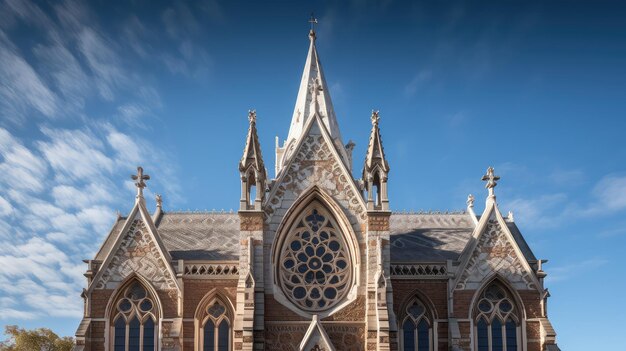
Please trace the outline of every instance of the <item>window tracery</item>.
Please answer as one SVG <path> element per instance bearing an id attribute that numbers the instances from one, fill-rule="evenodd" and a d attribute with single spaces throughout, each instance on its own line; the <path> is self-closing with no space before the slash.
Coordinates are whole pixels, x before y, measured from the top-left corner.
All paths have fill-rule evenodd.
<path id="1" fill-rule="evenodd" d="M 431 322 L 428 316 L 428 312 L 426 306 L 418 299 L 416 298 L 408 304 L 404 312 L 406 315 L 402 324 L 402 350 L 407 351 L 432 351 L 431 345 L 432 333 Z"/>
<path id="2" fill-rule="evenodd" d="M 232 331 L 231 322 L 227 307 L 220 301 L 215 298 L 204 310 L 205 318 L 201 321 L 200 336 L 200 350 L 205 351 L 227 351 L 231 350 L 231 346 L 232 341 L 231 337 Z"/>
<path id="3" fill-rule="evenodd" d="M 519 317 L 518 310 L 510 293 L 502 285 L 495 283 L 491 283 L 482 293 L 475 307 L 476 333 L 476 345 L 478 351 L 517 351 L 518 347 Z"/>
<path id="4" fill-rule="evenodd" d="M 321 311 L 326 310 L 337 304 L 346 294 L 350 288 L 352 276 L 350 259 L 341 233 L 337 224 L 330 214 L 316 205 L 304 212 L 291 229 L 284 243 L 280 257 L 280 262 L 278 266 L 278 280 L 284 293 L 290 301 L 300 308 L 306 311 Z"/>
<path id="5" fill-rule="evenodd" d="M 157 337 L 155 322 L 157 318 L 157 311 L 153 297 L 149 293 L 139 282 L 135 281 L 123 290 L 116 301 L 113 310 L 112 329 L 113 351 L 154 351 Z"/>

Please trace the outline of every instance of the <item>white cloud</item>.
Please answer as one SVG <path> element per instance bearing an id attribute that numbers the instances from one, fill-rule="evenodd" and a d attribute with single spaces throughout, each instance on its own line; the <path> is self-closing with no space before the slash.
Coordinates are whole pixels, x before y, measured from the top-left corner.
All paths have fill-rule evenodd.
<path id="1" fill-rule="evenodd" d="M 626 208 L 626 176 L 608 175 L 600 180 L 593 189 L 593 194 L 598 200 L 597 206 L 588 210 L 592 211 L 596 210 L 618 211 Z"/>
<path id="2" fill-rule="evenodd" d="M 586 260 L 574 262 L 564 265 L 555 267 L 551 267 L 547 269 L 548 275 L 546 279 L 549 282 L 563 281 L 571 279 L 587 273 L 603 266 L 607 264 L 609 261 L 605 259 L 592 258 Z"/>
<path id="3" fill-rule="evenodd" d="M 54 94 L 41 79 L 30 64 L 23 59 L 16 49 L 0 29 L 0 68 L 0 106 L 2 114 L 7 118 L 17 122 L 21 122 L 33 111 L 37 111 L 48 117 L 54 117 L 57 113 L 57 102 Z"/>
<path id="4" fill-rule="evenodd" d="M 114 89 L 124 85 L 127 79 L 121 69 L 119 63 L 119 59 L 116 53 L 110 47 L 111 43 L 90 28 L 83 28 L 82 32 L 78 35 L 79 47 L 96 79 L 95 83 L 102 97 L 107 100 L 113 100 L 114 96 Z"/>
<path id="5" fill-rule="evenodd" d="M 101 177 L 104 171 L 109 175 L 114 167 L 114 161 L 105 154 L 103 142 L 95 135 L 89 131 L 85 130 L 75 130 L 42 128 L 42 131 L 51 141 L 41 141 L 37 144 L 39 149 L 54 170 L 62 176 L 67 176 L 75 180 L 87 180 Z"/>

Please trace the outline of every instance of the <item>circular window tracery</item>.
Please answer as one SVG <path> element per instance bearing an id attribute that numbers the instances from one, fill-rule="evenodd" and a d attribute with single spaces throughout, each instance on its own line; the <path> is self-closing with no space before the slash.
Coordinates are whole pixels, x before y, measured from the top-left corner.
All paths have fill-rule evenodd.
<path id="1" fill-rule="evenodd" d="M 134 282 L 127 288 L 125 290 L 121 298 L 117 304 L 118 315 L 123 315 L 126 320 L 130 320 L 132 316 L 136 316 L 143 320 L 148 315 L 153 319 L 155 314 L 153 301 L 144 288 L 138 282 Z"/>
<path id="2" fill-rule="evenodd" d="M 334 220 L 324 210 L 313 208 L 296 221 L 285 242 L 280 256 L 279 273 L 279 282 L 288 299 L 304 310 L 309 311 L 317 311 L 329 309 L 344 297 L 349 289 L 351 280 L 350 261 L 343 239 Z"/>

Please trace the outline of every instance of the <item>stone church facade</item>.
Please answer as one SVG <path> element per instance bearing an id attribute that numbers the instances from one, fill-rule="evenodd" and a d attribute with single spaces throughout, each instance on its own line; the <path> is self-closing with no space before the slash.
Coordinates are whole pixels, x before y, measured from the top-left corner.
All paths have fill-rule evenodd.
<path id="1" fill-rule="evenodd" d="M 84 316 L 76 332 L 77 350 L 101 351 L 165 350 L 214 351 L 261 350 L 302 351 L 419 350 L 533 351 L 557 350 L 556 335 L 547 316 L 548 291 L 544 286 L 545 273 L 521 234 L 511 214 L 502 216 L 493 190 L 499 179 L 490 167 L 483 178 L 487 187 L 486 208 L 481 215 L 473 212 L 474 197 L 469 195 L 465 212 L 391 213 L 387 188 L 390 167 L 385 156 L 377 112 L 371 113 L 372 129 L 360 179 L 354 178 L 352 142 L 344 146 L 315 44 L 315 32 L 311 30 L 309 50 L 289 132 L 284 144 L 276 147 L 275 179 L 268 178 L 257 135 L 255 111 L 249 111 L 249 128 L 239 168 L 241 179 L 240 209 L 237 213 L 186 213 L 166 211 L 159 195 L 154 212 L 147 209 L 142 192 L 149 178 L 140 167 L 135 179 L 137 190 L 134 207 L 126 217 L 119 216 L 96 256 L 87 262 L 87 285 L 83 292 Z"/>

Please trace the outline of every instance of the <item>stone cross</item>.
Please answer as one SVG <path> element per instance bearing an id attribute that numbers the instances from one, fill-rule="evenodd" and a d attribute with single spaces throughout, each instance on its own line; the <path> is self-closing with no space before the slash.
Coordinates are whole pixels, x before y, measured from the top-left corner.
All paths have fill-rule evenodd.
<path id="1" fill-rule="evenodd" d="M 487 188 L 489 192 L 489 196 L 494 196 L 494 189 L 496 185 L 497 187 L 497 182 L 500 178 L 501 177 L 495 175 L 494 173 L 494 169 L 493 167 L 489 167 L 486 174 L 482 177 L 482 180 L 487 182 L 485 187 Z"/>
<path id="2" fill-rule="evenodd" d="M 149 180 L 150 176 L 146 174 L 144 176 L 143 169 L 140 165 L 138 168 L 137 166 L 137 174 L 135 175 L 131 175 L 131 179 L 135 180 L 135 186 L 136 186 L 138 190 L 137 196 L 143 196 L 143 190 L 146 186 L 145 180 Z"/>
<path id="3" fill-rule="evenodd" d="M 378 125 L 379 123 L 380 118 L 379 115 L 379 111 L 377 110 L 372 110 L 371 121 L 373 126 L 374 125 Z"/>
<path id="4" fill-rule="evenodd" d="M 314 31 L 314 27 L 318 22 L 319 21 L 315 18 L 313 13 L 311 13 L 311 16 L 308 22 L 311 24 L 311 31 Z"/>
<path id="5" fill-rule="evenodd" d="M 256 122 L 256 110 L 249 110 L 248 113 L 248 117 L 249 121 L 251 124 Z"/>

